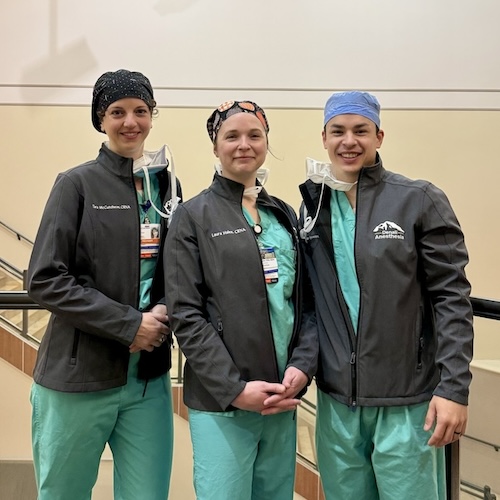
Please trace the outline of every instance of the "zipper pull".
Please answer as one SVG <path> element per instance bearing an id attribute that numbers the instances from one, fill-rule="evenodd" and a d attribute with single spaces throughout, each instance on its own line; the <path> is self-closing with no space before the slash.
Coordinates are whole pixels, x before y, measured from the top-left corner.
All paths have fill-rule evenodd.
<path id="1" fill-rule="evenodd" d="M 356 361 L 356 353 L 354 352 L 351 353 L 350 364 L 353 365 L 354 365 Z"/>

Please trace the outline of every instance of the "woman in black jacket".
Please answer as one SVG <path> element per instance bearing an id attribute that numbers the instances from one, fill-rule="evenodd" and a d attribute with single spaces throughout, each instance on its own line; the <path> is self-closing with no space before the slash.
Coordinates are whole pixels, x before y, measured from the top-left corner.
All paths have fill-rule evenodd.
<path id="1" fill-rule="evenodd" d="M 279 199 L 269 196 L 258 181 L 258 173 L 266 158 L 269 126 L 264 111 L 253 102 L 233 100 L 218 107 L 208 119 L 207 128 L 220 164 L 210 187 L 178 208 L 173 218 L 165 249 L 167 304 L 172 328 L 186 357 L 184 391 L 184 400 L 189 409 L 189 420 L 194 453 L 194 482 L 198 499 L 289 499 L 293 497 L 296 439 L 295 410 L 306 387 L 315 371 L 317 359 L 317 339 L 313 316 L 304 309 L 304 276 L 296 229 L 297 221 L 293 210 Z"/>
<path id="2" fill-rule="evenodd" d="M 168 494 L 172 455 L 172 411 L 170 381 L 170 334 L 163 290 L 163 262 L 159 258 L 167 228 L 163 205 L 173 198 L 176 202 L 177 183 L 172 187 L 163 149 L 153 153 L 144 151 L 144 143 L 150 131 L 156 105 L 150 81 L 142 73 L 120 70 L 103 74 L 95 83 L 92 105 L 92 121 L 95 128 L 108 136 L 96 159 L 64 172 L 57 177 L 42 218 L 29 267 L 29 295 L 53 314 L 38 352 L 31 398 L 33 409 L 33 452 L 39 500 L 89 499 L 96 480 L 101 455 L 107 442 L 113 452 L 115 499 L 165 500 Z M 159 231 L 161 238 L 151 238 L 153 228 Z"/>

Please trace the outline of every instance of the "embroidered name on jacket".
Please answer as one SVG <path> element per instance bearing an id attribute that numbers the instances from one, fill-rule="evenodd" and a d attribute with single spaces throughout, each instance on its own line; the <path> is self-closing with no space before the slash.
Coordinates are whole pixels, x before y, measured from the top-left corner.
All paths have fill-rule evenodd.
<path id="1" fill-rule="evenodd" d="M 131 209 L 131 206 L 127 204 L 113 205 L 102 205 L 92 204 L 92 208 L 98 210 L 127 210 Z"/>
<path id="2" fill-rule="evenodd" d="M 236 229 L 230 229 L 219 231 L 213 232 L 211 233 L 211 237 L 213 238 L 221 236 L 232 235 L 240 234 L 241 233 L 246 232 L 246 228 L 238 228 Z"/>
<path id="3" fill-rule="evenodd" d="M 404 235 L 405 231 L 401 227 L 395 223 L 391 221 L 385 221 L 379 224 L 373 229 L 373 233 L 375 233 L 375 239 L 397 239 L 404 240 Z"/>

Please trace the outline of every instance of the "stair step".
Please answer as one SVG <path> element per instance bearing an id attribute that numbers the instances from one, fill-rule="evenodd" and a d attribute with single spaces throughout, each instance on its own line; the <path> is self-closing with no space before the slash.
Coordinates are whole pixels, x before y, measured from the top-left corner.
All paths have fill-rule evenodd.
<path id="1" fill-rule="evenodd" d="M 0 267 L 0 290 L 23 290 L 22 280 L 12 275 L 5 270 Z"/>
<path id="2" fill-rule="evenodd" d="M 28 316 L 30 324 L 41 320 L 45 320 L 47 323 L 50 316 L 50 313 L 46 310 L 30 310 Z"/>
<path id="3" fill-rule="evenodd" d="M 33 329 L 35 330 L 29 329 L 29 335 L 40 342 L 41 342 L 46 330 L 46 326 L 44 326 L 37 329 Z"/>
<path id="4" fill-rule="evenodd" d="M 23 327 L 22 326 L 23 315 L 21 310 L 0 310 L 0 315 L 4 318 L 9 322 L 15 325 L 19 328 Z"/>
<path id="5" fill-rule="evenodd" d="M 44 311 L 46 314 L 35 321 L 30 321 L 28 325 L 28 330 L 29 334 L 40 340 L 43 335 L 45 331 L 50 317 L 50 313 L 48 311 Z"/>
<path id="6" fill-rule="evenodd" d="M 307 424 L 299 424 L 297 431 L 297 442 L 298 452 L 303 456 L 313 463 L 316 463 L 316 458 L 314 437 L 314 433 L 311 427 Z"/>
<path id="7" fill-rule="evenodd" d="M 22 310 L 19 310 L 10 309 L 6 310 L 0 310 L 0 314 L 4 317 L 10 320 L 15 317 L 18 316 L 22 316 Z"/>
<path id="8" fill-rule="evenodd" d="M 12 281 L 7 281 L 2 285 L 0 286 L 0 290 L 5 291 L 19 291 L 23 289 L 22 284 L 18 282 Z"/>

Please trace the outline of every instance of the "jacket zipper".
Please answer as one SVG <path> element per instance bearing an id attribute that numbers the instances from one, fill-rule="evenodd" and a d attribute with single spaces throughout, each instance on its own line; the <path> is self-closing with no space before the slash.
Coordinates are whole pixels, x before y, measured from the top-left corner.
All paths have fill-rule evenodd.
<path id="1" fill-rule="evenodd" d="M 359 279 L 357 261 L 356 246 L 357 224 L 357 216 L 359 212 L 359 192 L 360 180 L 363 169 L 359 172 L 358 181 L 356 185 L 356 203 L 354 215 L 355 215 L 355 228 L 354 233 L 353 256 L 355 271 L 360 294 L 360 298 L 358 316 L 358 323 L 354 332 L 354 341 L 355 349 L 352 342 L 351 345 L 351 349 L 352 349 L 350 362 L 351 366 L 351 379 L 352 387 L 351 392 L 350 405 L 353 411 L 357 408 L 357 355 L 356 353 L 359 348 L 359 323 L 361 316 L 361 288 L 359 284 L 360 280 Z"/>
<path id="2" fill-rule="evenodd" d="M 349 405 L 352 409 L 353 411 L 355 410 L 357 406 L 356 393 L 356 354 L 353 350 L 351 353 L 350 363 L 351 367 L 351 383 L 352 385 L 351 396 L 349 399 Z"/>

